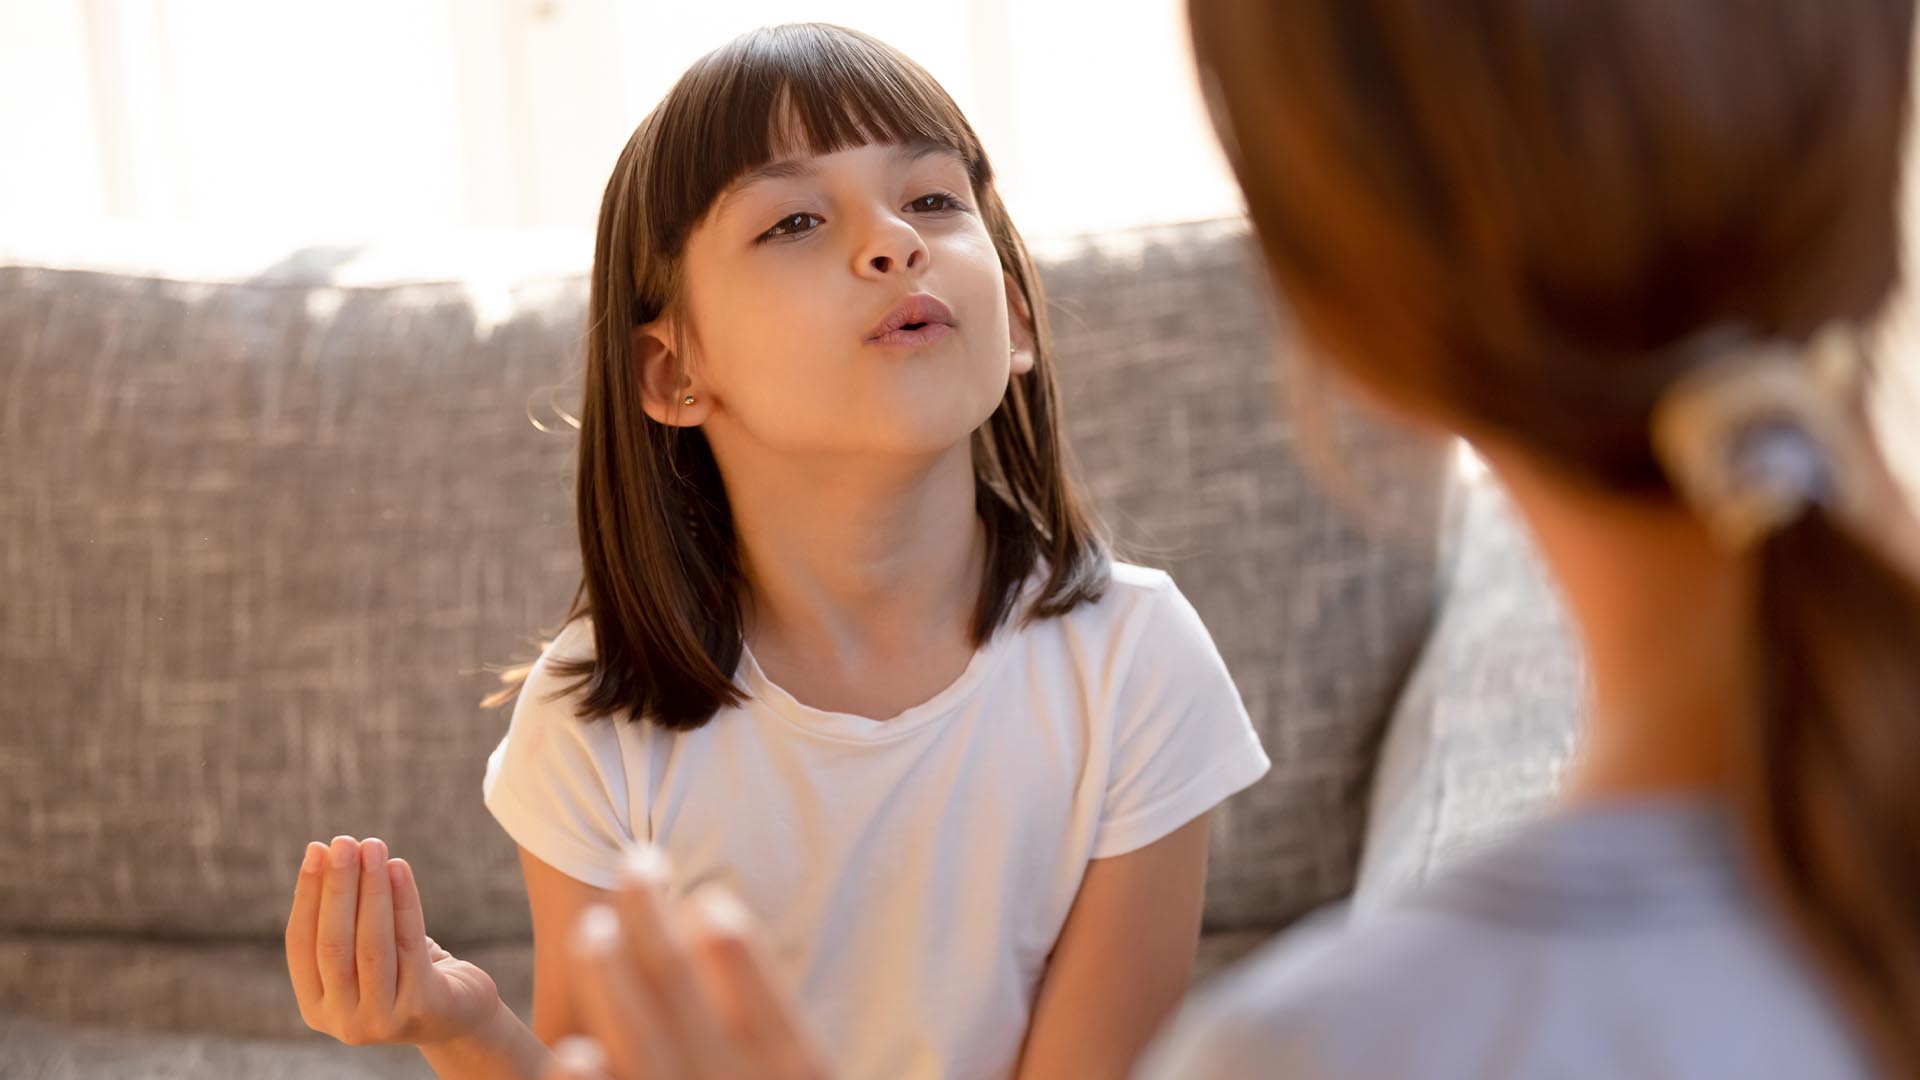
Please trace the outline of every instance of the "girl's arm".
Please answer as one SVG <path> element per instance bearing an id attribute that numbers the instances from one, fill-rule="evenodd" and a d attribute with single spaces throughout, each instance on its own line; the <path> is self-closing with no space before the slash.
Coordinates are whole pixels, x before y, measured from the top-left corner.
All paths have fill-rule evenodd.
<path id="1" fill-rule="evenodd" d="M 1091 862 L 1053 952 L 1036 1001 L 1017 1075 L 1022 1078 L 1125 1078 L 1153 1036 L 1178 1005 L 1187 989 L 1200 929 L 1207 850 L 1207 816 L 1203 814 L 1165 837 L 1133 852 Z"/>
<path id="2" fill-rule="evenodd" d="M 440 1078 L 469 1077 L 485 1080 L 540 1077 L 551 1058 L 548 1048 L 581 1029 L 566 949 L 568 935 L 586 906 L 611 898 L 610 892 L 582 884 L 520 848 L 520 857 L 534 929 L 534 998 L 531 1029 L 502 1004 L 488 1028 L 467 1040 L 419 1048 L 429 1064 Z"/>
<path id="3" fill-rule="evenodd" d="M 418 1049 L 437 1077 L 470 1080 L 534 1080 L 549 1075 L 553 1057 L 548 1048 L 503 1002 L 485 1028 L 470 1036 L 439 1043 L 418 1045 Z"/>
<path id="4" fill-rule="evenodd" d="M 531 854 L 525 847 L 520 847 L 520 858 L 531 914 L 534 948 L 534 993 L 531 1030 L 548 1046 L 555 1046 L 565 1036 L 579 1032 L 582 1027 L 572 981 L 568 942 L 582 912 L 592 905 L 609 901 L 614 894 L 578 881 Z"/>

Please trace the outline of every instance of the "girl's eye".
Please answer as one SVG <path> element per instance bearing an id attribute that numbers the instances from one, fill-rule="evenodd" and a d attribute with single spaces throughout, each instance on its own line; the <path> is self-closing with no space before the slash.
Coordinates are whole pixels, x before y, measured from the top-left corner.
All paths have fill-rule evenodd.
<path id="1" fill-rule="evenodd" d="M 823 220 L 817 215 L 804 212 L 797 212 L 782 219 L 758 238 L 763 241 L 783 237 L 800 235 L 817 227 Z"/>
<path id="2" fill-rule="evenodd" d="M 909 209 L 915 212 L 935 212 L 965 209 L 964 205 L 956 198 L 950 195 L 936 192 L 921 196 L 909 204 Z"/>

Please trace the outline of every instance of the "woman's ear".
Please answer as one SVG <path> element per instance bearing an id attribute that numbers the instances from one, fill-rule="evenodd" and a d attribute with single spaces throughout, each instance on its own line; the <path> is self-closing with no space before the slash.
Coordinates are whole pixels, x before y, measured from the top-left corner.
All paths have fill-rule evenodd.
<path id="1" fill-rule="evenodd" d="M 1031 309 L 1015 277 L 1010 272 L 1003 272 L 1008 305 L 1012 375 L 1026 374 L 1034 370 L 1037 338 Z"/>
<path id="2" fill-rule="evenodd" d="M 697 426 L 711 414 L 711 399 L 699 393 L 688 373 L 688 366 L 677 350 L 675 329 L 665 317 L 634 328 L 631 332 L 632 362 L 637 365 L 640 375 L 644 411 L 652 420 L 668 426 Z"/>

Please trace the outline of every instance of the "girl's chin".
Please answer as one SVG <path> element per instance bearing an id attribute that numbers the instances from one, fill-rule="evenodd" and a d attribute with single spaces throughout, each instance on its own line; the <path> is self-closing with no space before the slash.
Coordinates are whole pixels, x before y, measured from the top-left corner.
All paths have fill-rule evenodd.
<path id="1" fill-rule="evenodd" d="M 968 453 L 973 433 L 990 421 L 992 411 L 947 409 L 933 409 L 916 414 L 903 410 L 871 429 L 875 435 L 873 444 L 879 453 L 903 457 L 936 458 L 948 453 Z"/>

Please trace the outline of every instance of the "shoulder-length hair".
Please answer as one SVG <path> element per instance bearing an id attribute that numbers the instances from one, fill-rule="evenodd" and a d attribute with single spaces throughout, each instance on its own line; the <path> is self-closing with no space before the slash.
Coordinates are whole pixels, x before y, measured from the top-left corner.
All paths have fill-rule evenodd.
<path id="1" fill-rule="evenodd" d="M 977 512 L 987 536 L 987 563 L 969 627 L 977 648 L 1014 614 L 1025 584 L 1043 567 L 1046 575 L 1021 614 L 1022 621 L 1059 615 L 1101 595 L 1108 578 L 1110 544 L 1079 492 L 1060 427 L 1053 358 L 1041 282 L 994 186 L 994 172 L 979 139 L 951 98 L 928 73 L 896 50 L 859 32 L 825 24 L 798 24 L 751 31 L 697 61 L 635 130 L 615 164 L 600 210 L 591 285 L 576 491 L 583 578 L 565 620 L 591 619 L 595 646 L 592 657 L 554 660 L 585 717 L 623 714 L 675 730 L 695 729 L 744 697 L 732 680 L 742 653 L 743 576 L 720 470 L 702 431 L 659 424 L 645 413 L 632 341 L 634 328 L 676 311 L 683 298 L 683 251 L 689 235 L 731 183 L 798 140 L 815 155 L 871 144 L 935 144 L 959 153 L 969 172 L 975 205 L 1033 321 L 1033 370 L 1012 376 L 998 409 L 972 437 Z M 506 687 L 489 702 L 510 701 L 526 677 L 523 668 L 505 674 Z"/>

